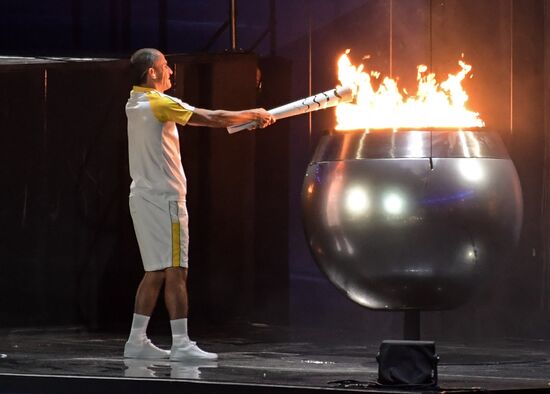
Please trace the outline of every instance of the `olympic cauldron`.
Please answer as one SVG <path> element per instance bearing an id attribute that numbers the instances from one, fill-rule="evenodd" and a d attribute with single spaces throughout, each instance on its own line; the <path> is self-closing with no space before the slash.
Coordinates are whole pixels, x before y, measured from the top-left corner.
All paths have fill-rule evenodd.
<path id="1" fill-rule="evenodd" d="M 308 244 L 317 263 L 331 281 L 352 300 L 368 308 L 395 310 L 437 310 L 454 308 L 465 302 L 504 261 L 504 257 L 517 244 L 523 216 L 521 188 L 517 173 L 498 134 L 487 131 L 439 130 L 390 130 L 331 132 L 321 138 L 305 176 L 302 195 L 303 217 Z"/>

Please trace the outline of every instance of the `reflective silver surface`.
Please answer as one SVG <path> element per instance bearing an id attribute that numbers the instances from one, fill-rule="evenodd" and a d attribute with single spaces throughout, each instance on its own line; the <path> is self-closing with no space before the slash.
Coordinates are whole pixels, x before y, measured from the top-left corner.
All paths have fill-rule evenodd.
<path id="1" fill-rule="evenodd" d="M 302 196 L 304 223 L 308 242 L 314 258 L 331 281 L 357 303 L 373 309 L 447 309 L 455 307 L 466 301 L 516 245 L 523 215 L 521 188 L 516 171 L 499 136 L 495 133 L 476 131 L 377 131 L 369 133 L 357 131 L 326 135 L 321 140 L 306 173 Z"/>

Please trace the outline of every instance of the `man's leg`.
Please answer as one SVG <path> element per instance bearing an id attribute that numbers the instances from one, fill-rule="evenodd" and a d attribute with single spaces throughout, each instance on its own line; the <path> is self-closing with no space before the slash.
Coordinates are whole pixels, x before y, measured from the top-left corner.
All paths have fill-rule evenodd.
<path id="1" fill-rule="evenodd" d="M 141 315 L 151 316 L 157 302 L 158 297 L 166 276 L 164 271 L 149 271 L 151 272 L 146 272 L 136 292 L 135 305 L 134 312 Z"/>
<path id="2" fill-rule="evenodd" d="M 147 338 L 146 333 L 147 326 L 151 315 L 154 309 L 161 289 L 165 279 L 165 275 L 164 271 L 153 271 L 146 272 L 139 286 L 136 294 L 134 312 L 131 331 L 129 338 L 125 346 L 124 356 L 132 358 L 168 358 L 169 352 L 158 348 Z"/>
<path id="3" fill-rule="evenodd" d="M 172 348 L 180 347 L 190 342 L 187 329 L 188 305 L 188 299 L 186 282 L 188 269 L 181 267 L 175 267 L 166 269 L 166 283 L 164 292 L 166 307 L 169 313 L 172 335 Z"/>
<path id="4" fill-rule="evenodd" d="M 171 268 L 167 268 L 166 271 L 165 287 L 164 292 L 166 307 L 169 314 L 170 320 L 174 320 L 178 319 L 187 318 L 188 314 L 188 299 L 186 282 L 188 269 L 180 267 L 175 267 Z"/>
<path id="5" fill-rule="evenodd" d="M 217 354 L 206 352 L 200 349 L 195 343 L 190 341 L 187 329 L 188 303 L 188 296 L 186 283 L 188 268 L 176 267 L 166 269 L 165 294 L 165 302 L 170 317 L 170 321 L 172 332 L 172 342 L 171 359 L 181 361 L 191 359 L 208 359 L 213 360 L 217 359 Z"/>

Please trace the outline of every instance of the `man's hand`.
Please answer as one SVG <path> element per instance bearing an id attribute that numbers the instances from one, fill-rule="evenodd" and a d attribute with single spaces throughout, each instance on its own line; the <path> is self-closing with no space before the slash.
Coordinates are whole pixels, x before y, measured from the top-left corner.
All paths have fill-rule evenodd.
<path id="1" fill-rule="evenodd" d="M 268 127 L 270 125 L 274 123 L 275 123 L 276 119 L 269 112 L 262 108 L 258 108 L 253 110 L 255 113 L 257 117 L 255 121 L 257 125 L 257 127 L 262 128 Z"/>

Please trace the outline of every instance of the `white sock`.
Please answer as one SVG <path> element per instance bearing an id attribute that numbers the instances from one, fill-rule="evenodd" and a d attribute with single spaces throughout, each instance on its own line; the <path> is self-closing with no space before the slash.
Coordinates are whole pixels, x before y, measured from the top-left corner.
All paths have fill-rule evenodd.
<path id="1" fill-rule="evenodd" d="M 172 334 L 172 346 L 175 347 L 181 346 L 185 344 L 190 341 L 188 336 L 187 323 L 188 318 L 180 318 L 182 319 L 171 320 L 170 322 Z"/>
<path id="2" fill-rule="evenodd" d="M 134 313 L 132 323 L 130 335 L 128 341 L 136 343 L 143 342 L 146 338 L 146 330 L 151 316 L 142 315 Z"/>

